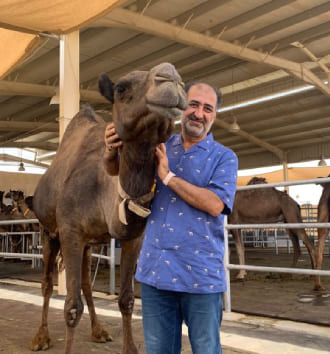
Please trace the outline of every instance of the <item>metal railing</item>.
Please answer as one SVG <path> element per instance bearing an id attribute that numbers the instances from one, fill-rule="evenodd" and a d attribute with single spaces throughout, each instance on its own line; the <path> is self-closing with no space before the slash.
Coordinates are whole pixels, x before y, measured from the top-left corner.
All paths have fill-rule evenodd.
<path id="1" fill-rule="evenodd" d="M 225 217 L 224 234 L 225 252 L 224 259 L 224 263 L 226 274 L 226 280 L 227 290 L 225 294 L 225 312 L 231 312 L 231 300 L 230 277 L 230 270 L 244 270 L 266 272 L 288 273 L 293 274 L 319 275 L 322 276 L 330 276 L 330 270 L 303 269 L 279 267 L 269 267 L 250 265 L 243 265 L 231 264 L 229 258 L 229 249 L 228 230 L 235 229 L 272 228 L 276 229 L 281 228 L 296 228 L 300 229 L 307 228 L 330 228 L 330 223 L 287 223 L 253 224 L 227 224 L 227 217 Z M 305 180 L 290 182 L 259 184 L 238 187 L 237 190 L 259 189 L 264 188 L 280 187 L 294 185 L 313 184 L 326 183 L 330 182 L 330 177 L 325 178 L 320 178 L 309 180 Z"/>
<path id="2" fill-rule="evenodd" d="M 41 265 L 42 255 L 42 248 L 40 236 L 40 232 L 31 231 L 21 232 L 14 232 L 0 232 L 0 239 L 2 239 L 2 252 L 0 252 L 0 257 L 6 258 L 10 258 L 31 259 L 31 267 L 33 268 L 37 267 Z M 92 253 L 92 257 L 98 258 L 97 268 L 98 267 L 100 260 L 104 259 L 108 261 L 110 266 L 109 279 L 109 291 L 111 295 L 115 294 L 115 239 L 111 239 L 109 243 L 110 255 L 106 256 L 101 254 Z M 16 220 L 1 220 L 0 225 L 9 225 L 32 224 L 39 223 L 38 219 L 18 219 Z M 21 236 L 22 246 L 22 252 L 12 252 L 13 250 L 10 246 L 9 238 L 14 235 Z M 27 247 L 26 236 L 32 235 L 31 245 Z M 96 273 L 94 277 L 95 280 Z"/>

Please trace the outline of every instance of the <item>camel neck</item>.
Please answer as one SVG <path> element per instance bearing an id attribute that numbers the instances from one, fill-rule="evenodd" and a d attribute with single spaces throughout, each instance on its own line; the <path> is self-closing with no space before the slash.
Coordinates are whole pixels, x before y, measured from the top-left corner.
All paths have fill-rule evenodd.
<path id="1" fill-rule="evenodd" d="M 149 146 L 141 144 L 137 145 L 128 143 L 125 143 L 120 156 L 119 175 L 120 182 L 126 193 L 135 198 L 147 194 L 151 189 L 154 182 L 155 172 L 155 159 L 154 150 Z"/>

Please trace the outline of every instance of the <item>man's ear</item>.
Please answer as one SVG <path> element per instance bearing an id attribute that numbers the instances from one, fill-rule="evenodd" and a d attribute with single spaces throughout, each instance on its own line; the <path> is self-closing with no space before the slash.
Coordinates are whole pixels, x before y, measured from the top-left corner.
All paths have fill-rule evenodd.
<path id="1" fill-rule="evenodd" d="M 99 91 L 103 97 L 104 96 L 107 99 L 113 104 L 114 102 L 114 83 L 109 79 L 108 75 L 104 73 L 100 75 L 98 83 L 99 89 Z"/>

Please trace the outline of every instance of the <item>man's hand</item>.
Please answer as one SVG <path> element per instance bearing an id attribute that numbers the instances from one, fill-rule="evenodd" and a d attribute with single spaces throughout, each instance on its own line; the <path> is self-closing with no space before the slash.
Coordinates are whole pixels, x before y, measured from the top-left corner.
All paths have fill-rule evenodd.
<path id="1" fill-rule="evenodd" d="M 111 123 L 106 126 L 104 137 L 104 140 L 107 152 L 111 153 L 109 154 L 115 156 L 117 155 L 117 149 L 123 144 L 118 135 L 116 132 L 115 127 L 113 123 Z"/>
<path id="2" fill-rule="evenodd" d="M 166 153 L 166 148 L 164 143 L 161 144 L 156 147 L 156 149 L 155 153 L 158 163 L 157 172 L 160 179 L 163 180 L 167 175 L 169 171 L 168 160 Z"/>
<path id="3" fill-rule="evenodd" d="M 123 143 L 116 132 L 114 124 L 112 122 L 106 126 L 104 137 L 105 149 L 103 159 L 104 165 L 106 170 L 109 175 L 118 175 L 119 169 L 119 161 L 118 148 L 123 145 Z"/>

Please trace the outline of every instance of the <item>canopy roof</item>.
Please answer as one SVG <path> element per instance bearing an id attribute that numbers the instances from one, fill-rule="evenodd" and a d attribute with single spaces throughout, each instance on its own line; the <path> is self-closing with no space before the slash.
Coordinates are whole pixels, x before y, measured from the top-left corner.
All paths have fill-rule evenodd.
<path id="1" fill-rule="evenodd" d="M 315 179 L 321 177 L 327 177 L 330 173 L 330 167 L 294 167 L 292 168 L 288 168 L 288 181 L 293 181 Z M 238 177 L 237 185 L 240 186 L 246 185 L 253 177 L 257 177 L 266 178 L 267 183 L 278 183 L 283 182 L 284 179 L 283 174 L 283 170 L 277 170 L 272 172 L 266 173 L 247 176 L 242 176 Z"/>
<path id="2" fill-rule="evenodd" d="M 95 1 L 75 0 L 53 0 L 49 1 L 39 0 L 1 0 L 0 5 L 0 26 L 6 28 L 14 29 L 19 31 L 37 33 L 44 32 L 60 34 L 67 33 L 87 25 L 110 12 L 114 7 L 126 2 L 123 0 L 99 0 Z"/>
<path id="3" fill-rule="evenodd" d="M 51 2 L 42 0 L 0 0 L 0 53 L 6 53 L 6 55 L 2 55 L 0 66 L 0 80 L 11 71 L 40 45 L 42 41 L 38 34 L 42 33 L 63 34 L 83 27 L 103 16 L 109 12 L 116 6 L 120 5 L 125 0 L 99 0 L 95 1 L 75 0 L 52 0 Z"/>
<path id="4" fill-rule="evenodd" d="M 187 1 L 167 0 L 88 1 L 68 0 L 0 0 L 0 26 L 2 35 L 8 30 L 19 30 L 25 33 L 0 36 L 0 53 L 4 53 L 0 65 L 0 147 L 21 147 L 38 149 L 41 155 L 58 147 L 58 105 L 50 104 L 51 98 L 58 93 L 59 75 L 59 35 L 80 28 L 80 100 L 87 102 L 107 119 L 111 120 L 110 108 L 96 92 L 98 76 L 103 72 L 107 72 L 113 81 L 134 69 L 144 70 L 165 61 L 173 63 L 185 82 L 195 80 L 205 80 L 221 89 L 223 96 L 222 110 L 218 115 L 212 130 L 216 140 L 233 149 L 238 156 L 240 169 L 277 165 L 284 160 L 291 163 L 330 157 L 330 85 L 325 83 L 329 78 L 330 54 L 330 0 L 255 0 L 251 1 L 231 0 L 191 0 Z M 240 125 L 238 130 L 231 129 L 235 120 Z M 279 94 L 277 98 L 270 100 L 266 98 L 275 93 Z M 262 99 L 259 103 L 245 104 L 257 99 Z"/>

